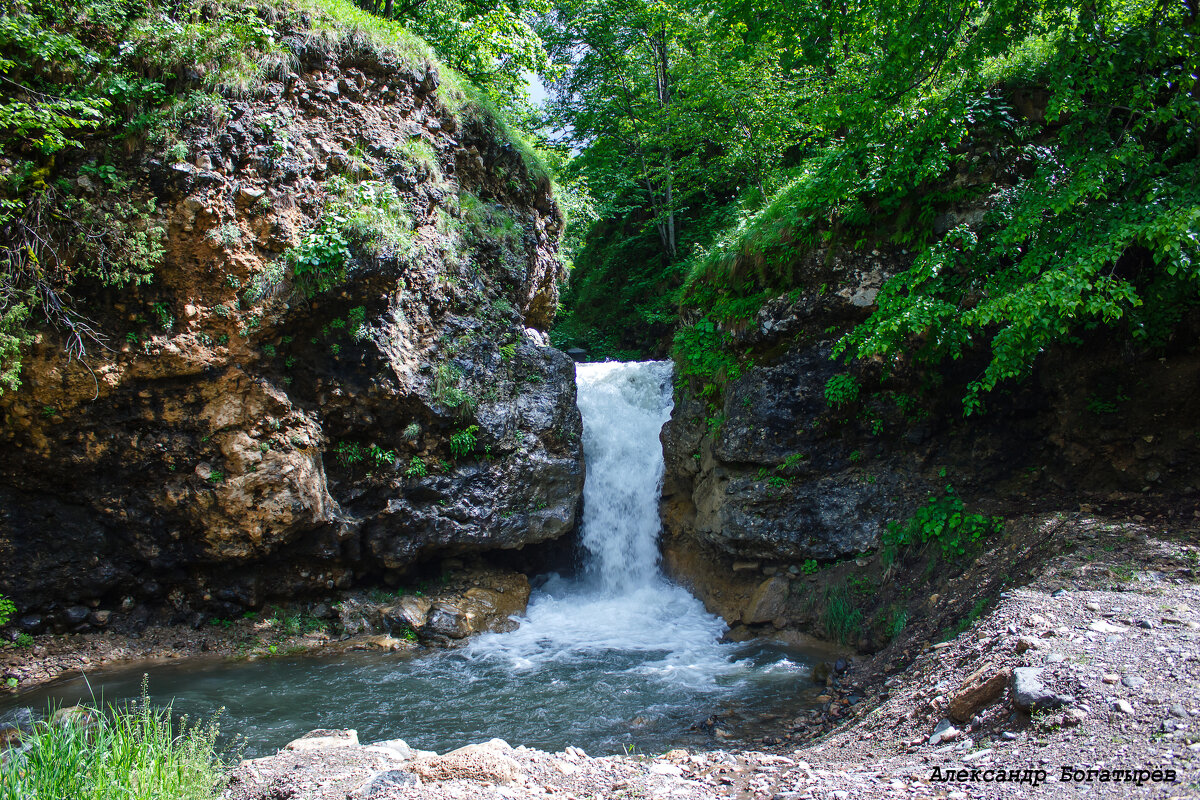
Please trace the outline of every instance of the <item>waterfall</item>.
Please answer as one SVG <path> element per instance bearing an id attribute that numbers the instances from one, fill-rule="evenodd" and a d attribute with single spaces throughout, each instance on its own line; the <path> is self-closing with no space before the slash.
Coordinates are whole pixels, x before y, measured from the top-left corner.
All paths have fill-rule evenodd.
<path id="1" fill-rule="evenodd" d="M 609 362 L 577 365 L 578 404 L 583 418 L 583 445 L 587 469 L 584 490 L 584 515 L 581 539 L 587 554 L 585 569 L 604 591 L 615 592 L 648 585 L 658 577 L 659 500 L 665 464 L 658 434 L 672 413 L 671 362 Z"/>
<path id="2" fill-rule="evenodd" d="M 629 660 L 624 669 L 643 677 L 654 677 L 676 687 L 713 688 L 718 677 L 736 669 L 730 649 L 719 642 L 726 626 L 687 591 L 667 581 L 658 568 L 659 501 L 664 465 L 659 434 L 672 409 L 671 362 L 577 364 L 578 402 L 584 422 L 584 449 L 587 468 L 581 541 L 585 551 L 584 575 L 577 581 L 554 577 L 534 593 L 520 628 L 510 633 L 477 637 L 466 649 L 472 657 L 505 659 L 514 670 L 536 670 L 547 664 L 587 666 L 621 652 Z"/>

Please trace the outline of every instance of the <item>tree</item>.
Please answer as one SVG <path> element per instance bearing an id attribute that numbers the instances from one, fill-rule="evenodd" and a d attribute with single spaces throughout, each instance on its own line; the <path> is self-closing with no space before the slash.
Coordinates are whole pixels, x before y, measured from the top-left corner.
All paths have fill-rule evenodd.
<path id="1" fill-rule="evenodd" d="M 354 0 L 361 7 L 386 18 L 399 20 L 430 43 L 442 61 L 462 73 L 473 83 L 489 94 L 494 101 L 510 106 L 520 116 L 526 109 L 528 74 L 549 75 L 553 71 L 543 44 L 533 26 L 533 19 L 551 9 L 550 0 Z"/>

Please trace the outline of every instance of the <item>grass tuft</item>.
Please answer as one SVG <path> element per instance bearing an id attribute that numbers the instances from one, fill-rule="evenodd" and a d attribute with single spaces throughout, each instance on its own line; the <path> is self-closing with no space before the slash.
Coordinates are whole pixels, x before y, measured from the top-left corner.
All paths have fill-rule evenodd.
<path id="1" fill-rule="evenodd" d="M 0 800 L 160 800 L 211 800 L 219 795 L 225 765 L 216 752 L 217 720 L 190 726 L 186 717 L 176 723 L 170 707 L 151 706 L 144 680 L 141 698 L 122 707 L 62 709 L 22 738 L 23 752 L 11 751 L 8 759 L 0 764 Z"/>

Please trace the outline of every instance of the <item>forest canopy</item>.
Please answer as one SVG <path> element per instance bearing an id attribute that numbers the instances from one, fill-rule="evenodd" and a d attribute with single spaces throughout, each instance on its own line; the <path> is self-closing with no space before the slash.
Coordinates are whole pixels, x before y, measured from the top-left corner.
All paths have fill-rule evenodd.
<path id="1" fill-rule="evenodd" d="M 845 357 L 909 357 L 930 365 L 982 348 L 991 352 L 985 368 L 964 390 L 965 411 L 978 410 L 987 391 L 1029 373 L 1040 352 L 1085 330 L 1105 326 L 1146 346 L 1164 342 L 1197 296 L 1197 248 L 1200 231 L 1200 91 L 1195 2 L 902 2 L 584 2 L 561 2 L 541 29 L 551 55 L 568 67 L 555 89 L 552 118 L 580 150 L 567 168 L 584 177 L 599 201 L 600 219 L 579 253 L 560 337 L 603 353 L 654 347 L 654 338 L 672 330 L 680 369 L 711 388 L 742 369 L 726 331 L 748 322 L 766 299 L 804 286 L 799 266 L 816 249 L 881 242 L 901 245 L 915 254 L 911 267 L 887 281 L 873 316 L 838 344 Z M 980 218 L 941 231 L 934 218 L 967 205 L 987 211 Z M 652 331 L 640 340 L 618 331 Z M 989 180 L 960 179 L 987 170 Z"/>
<path id="2" fill-rule="evenodd" d="M 311 14 L 316 28 L 362 30 L 419 60 L 436 54 L 510 129 L 535 138 L 569 218 L 563 256 L 575 265 L 553 336 L 558 344 L 583 346 L 592 357 L 658 355 L 670 344 L 683 379 L 712 394 L 747 366 L 729 336 L 772 297 L 812 288 L 802 267 L 814 253 L 886 243 L 911 255 L 910 263 L 885 283 L 872 316 L 839 341 L 836 351 L 846 359 L 879 358 L 935 366 L 968 354 L 986 354 L 981 372 L 963 388 L 965 412 L 978 410 L 989 391 L 1027 375 L 1047 348 L 1101 328 L 1148 348 L 1168 343 L 1196 299 L 1200 235 L 1200 95 L 1197 0 L 633 0 L 303 0 L 285 12 Z M 5 157 L 0 213 L 8 237 L 0 284 L 0 388 L 16 386 L 17 356 L 32 327 L 45 322 L 70 330 L 78 352 L 87 340 L 86 316 L 70 302 L 69 287 L 30 242 L 14 241 L 12 223 L 40 213 L 69 214 L 69 199 L 56 195 L 55 172 L 62 156 L 99 137 L 164 136 L 165 125 L 226 94 L 250 91 L 287 56 L 267 24 L 283 7 L 235 0 L 194 4 L 152 0 L 85 0 L 69 8 L 42 0 L 20 0 L 0 17 L 0 76 L 9 88 L 0 104 L 0 140 Z M 150 280 L 158 251 L 152 236 L 119 239 L 79 208 L 73 218 L 85 241 L 110 243 L 77 265 L 77 276 L 115 287 Z M 216 64 L 199 79 L 186 79 L 188 64 Z M 529 101 L 535 81 L 549 90 L 544 105 Z"/>

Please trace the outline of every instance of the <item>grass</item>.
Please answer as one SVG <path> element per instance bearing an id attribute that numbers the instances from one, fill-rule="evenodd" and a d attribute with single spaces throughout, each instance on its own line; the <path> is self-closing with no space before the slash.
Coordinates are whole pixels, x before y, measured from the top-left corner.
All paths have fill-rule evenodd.
<path id="1" fill-rule="evenodd" d="M 0 765 L 0 800 L 159 800 L 209 800 L 219 795 L 224 765 L 214 746 L 218 730 L 216 721 L 189 726 L 187 719 L 173 722 L 171 708 L 151 706 L 144 681 L 141 699 L 122 707 L 109 706 L 104 712 L 94 708 L 37 727 L 22 739 L 29 749 Z"/>
<path id="2" fill-rule="evenodd" d="M 856 606 L 851 589 L 845 583 L 829 589 L 827 593 L 824 620 L 825 629 L 831 638 L 842 644 L 851 644 L 857 639 L 862 628 L 863 616 L 862 611 Z"/>
<path id="3" fill-rule="evenodd" d="M 438 63 L 429 45 L 398 22 L 365 11 L 349 0 L 298 0 L 296 6 L 316 13 L 312 29 L 308 32 L 309 44 L 324 45 L 325 52 L 336 52 L 342 48 L 369 48 L 377 54 L 393 56 L 402 66 L 415 68 L 423 66 L 424 62 Z"/>

